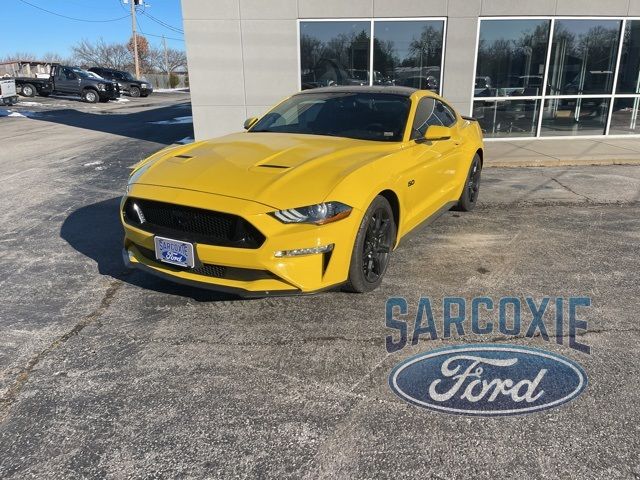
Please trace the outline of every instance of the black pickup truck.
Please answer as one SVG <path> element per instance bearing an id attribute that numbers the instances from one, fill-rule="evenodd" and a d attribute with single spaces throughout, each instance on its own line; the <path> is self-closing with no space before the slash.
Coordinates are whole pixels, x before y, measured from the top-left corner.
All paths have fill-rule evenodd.
<path id="1" fill-rule="evenodd" d="M 93 67 L 88 69 L 90 71 L 106 79 L 117 82 L 121 91 L 128 94 L 132 97 L 146 97 L 152 93 L 153 89 L 150 83 L 137 79 L 128 72 L 108 68 L 98 67 Z"/>
<path id="2" fill-rule="evenodd" d="M 103 78 L 91 72 L 75 67 L 55 64 L 51 68 L 49 79 L 22 77 L 15 78 L 16 87 L 21 95 L 28 97 L 32 97 L 37 94 L 47 96 L 51 94 L 62 95 L 80 95 L 83 101 L 90 103 L 105 102 L 116 99 L 121 95 L 117 83 Z"/>

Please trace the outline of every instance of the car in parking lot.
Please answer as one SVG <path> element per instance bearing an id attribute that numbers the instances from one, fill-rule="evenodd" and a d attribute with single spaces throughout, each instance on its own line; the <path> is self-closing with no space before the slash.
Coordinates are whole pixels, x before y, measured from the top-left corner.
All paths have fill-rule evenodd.
<path id="1" fill-rule="evenodd" d="M 99 67 L 91 67 L 88 70 L 106 79 L 117 82 L 121 91 L 128 94 L 133 97 L 148 97 L 153 91 L 152 85 L 148 82 L 136 79 L 131 73 L 114 69 Z"/>
<path id="2" fill-rule="evenodd" d="M 52 94 L 61 95 L 79 95 L 83 101 L 90 103 L 104 102 L 117 99 L 120 95 L 119 87 L 116 83 L 98 76 L 79 67 L 55 64 L 51 67 L 49 79 L 26 77 L 19 77 L 15 78 L 16 87 L 23 96 L 32 97 L 37 94 L 41 96 L 48 96 Z"/>
<path id="3" fill-rule="evenodd" d="M 446 101 L 432 92 L 404 87 L 352 87 L 309 89 L 289 97 L 260 118 L 249 118 L 245 123 L 246 132 L 231 134 L 220 138 L 162 150 L 134 166 L 121 205 L 121 220 L 125 229 L 124 254 L 125 264 L 178 282 L 251 296 L 315 292 L 341 286 L 352 293 L 374 290 L 382 281 L 392 252 L 406 235 L 428 220 L 455 206 L 464 212 L 474 208 L 478 195 L 483 158 L 483 140 L 477 121 L 459 115 Z"/>

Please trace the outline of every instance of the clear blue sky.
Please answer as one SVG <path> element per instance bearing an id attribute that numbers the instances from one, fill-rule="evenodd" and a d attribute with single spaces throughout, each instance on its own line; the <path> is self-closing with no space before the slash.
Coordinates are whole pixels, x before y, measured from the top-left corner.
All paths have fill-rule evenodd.
<path id="1" fill-rule="evenodd" d="M 30 6 L 26 2 L 58 14 L 83 20 L 111 20 L 130 14 L 130 4 L 122 4 L 123 0 L 0 0 L 0 11 L 4 20 L 2 24 L 2 40 L 0 44 L 0 58 L 16 52 L 31 53 L 37 56 L 51 51 L 67 57 L 71 52 L 71 46 L 82 39 L 97 40 L 102 37 L 106 42 L 125 42 L 131 37 L 131 20 L 129 16 L 119 20 L 104 22 L 91 22 L 66 19 Z M 138 7 L 138 17 L 139 33 L 148 34 L 146 38 L 153 45 L 160 46 L 162 39 L 151 35 L 166 36 L 168 46 L 184 50 L 185 42 L 173 39 L 183 39 L 183 34 L 160 24 L 144 14 L 143 10 L 161 22 L 179 30 L 183 30 L 180 0 L 147 0 L 147 7 Z"/>

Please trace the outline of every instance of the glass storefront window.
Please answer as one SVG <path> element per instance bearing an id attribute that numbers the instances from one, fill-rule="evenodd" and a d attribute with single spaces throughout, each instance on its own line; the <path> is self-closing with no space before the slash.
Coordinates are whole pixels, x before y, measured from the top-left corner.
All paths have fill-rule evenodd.
<path id="1" fill-rule="evenodd" d="M 474 97 L 490 97 L 519 95 L 534 96 L 541 95 L 549 37 L 550 20 L 526 20 L 482 20 L 480 30 L 477 58 L 477 64 Z"/>
<path id="2" fill-rule="evenodd" d="M 373 85 L 396 85 L 430 90 L 440 92 L 441 67 L 443 43 L 444 21 L 375 21 L 374 26 Z"/>
<path id="3" fill-rule="evenodd" d="M 539 116 L 540 100 L 519 100 L 497 100 L 475 101 L 473 108 L 473 115 L 478 121 L 486 138 L 499 137 L 531 137 L 536 135 L 537 125 Z"/>
<path id="4" fill-rule="evenodd" d="M 617 135 L 640 134 L 640 96 L 633 98 L 617 98 L 614 103 L 609 130 L 609 135 Z"/>
<path id="5" fill-rule="evenodd" d="M 339 85 L 369 85 L 369 77 L 371 21 L 323 21 L 321 22 L 300 22 L 300 43 L 301 85 L 303 90 L 311 88 Z"/>
<path id="6" fill-rule="evenodd" d="M 569 18 L 548 18 L 505 19 L 493 18 L 480 20 L 475 73 L 473 116 L 477 118 L 486 137 L 506 137 L 559 136 L 640 134 L 636 124 L 639 116 L 640 98 L 640 20 Z M 622 94 L 630 98 L 619 98 Z"/>
<path id="7" fill-rule="evenodd" d="M 640 93 L 640 20 L 627 20 L 625 30 L 617 83 L 616 93 L 630 94 L 631 93 Z"/>
<path id="8" fill-rule="evenodd" d="M 586 135 L 603 135 L 605 130 L 610 100 L 609 98 L 572 98 L 570 99 L 549 99 L 545 100 L 541 132 L 541 136 L 563 136 Z"/>
<path id="9" fill-rule="evenodd" d="M 547 89 L 548 95 L 574 95 L 611 93 L 616 62 L 621 24 L 620 20 L 581 20 L 555 20 Z"/>

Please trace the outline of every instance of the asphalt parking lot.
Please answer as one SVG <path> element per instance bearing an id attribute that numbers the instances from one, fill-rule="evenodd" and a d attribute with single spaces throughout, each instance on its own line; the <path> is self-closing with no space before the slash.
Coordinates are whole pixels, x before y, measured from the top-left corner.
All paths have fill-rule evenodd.
<path id="1" fill-rule="evenodd" d="M 470 214 L 449 212 L 397 249 L 381 289 L 365 296 L 334 292 L 311 296 L 245 300 L 170 284 L 123 268 L 117 211 L 130 165 L 160 148 L 192 137 L 189 100 L 187 94 L 155 94 L 150 98 L 94 106 L 50 98 L 14 108 L 24 115 L 0 118 L 2 189 L 0 279 L 3 300 L 0 318 L 0 478 L 78 479 L 83 478 L 237 478 L 608 479 L 640 479 L 640 255 L 640 166 L 485 169 L 478 208 Z M 561 407 L 526 416 L 479 418 L 439 414 L 404 403 L 387 386 L 387 374 L 396 363 L 416 353 L 448 345 L 486 341 L 511 343 L 551 350 L 579 362 L 589 374 L 589 387 L 579 398 Z M 419 297 L 474 296 L 589 297 L 593 306 L 583 313 L 590 327 L 580 338 L 591 346 L 590 356 L 544 340 L 468 334 L 447 340 L 426 340 L 389 355 L 385 348 L 385 301 L 392 296 L 406 297 L 413 315 Z"/>

